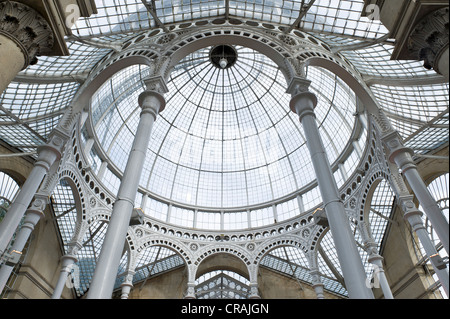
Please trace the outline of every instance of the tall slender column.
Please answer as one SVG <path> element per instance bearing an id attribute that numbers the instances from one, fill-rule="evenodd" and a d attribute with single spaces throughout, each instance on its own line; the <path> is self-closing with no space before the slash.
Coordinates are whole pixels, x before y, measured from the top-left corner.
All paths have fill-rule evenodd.
<path id="1" fill-rule="evenodd" d="M 31 172 L 16 198 L 8 210 L 0 225 L 0 253 L 6 250 L 30 203 L 35 195 L 45 176 L 55 162 L 61 159 L 64 147 L 69 137 L 59 130 L 54 130 L 51 135 L 48 143 L 38 148 L 38 158 Z"/>
<path id="2" fill-rule="evenodd" d="M 401 208 L 404 214 L 404 219 L 410 224 L 412 229 L 419 239 L 424 249 L 426 254 L 430 261 L 443 287 L 448 291 L 448 285 L 449 277 L 447 267 L 437 250 L 422 220 L 422 212 L 418 210 L 416 205 L 413 200 L 414 196 L 410 194 L 402 177 L 398 171 L 396 164 L 391 162 L 392 163 L 388 163 L 390 172 L 390 183 L 398 199 Z"/>
<path id="3" fill-rule="evenodd" d="M 379 254 L 377 246 L 370 232 L 369 226 L 364 222 L 359 222 L 358 227 L 363 241 L 364 249 L 369 255 L 368 261 L 374 266 L 374 276 L 379 284 L 383 292 L 385 299 L 394 299 L 393 295 L 386 277 L 384 270 L 383 261 L 383 257 Z"/>
<path id="4" fill-rule="evenodd" d="M 416 166 L 412 158 L 413 151 L 403 145 L 401 138 L 397 132 L 393 131 L 381 137 L 383 141 L 386 145 L 391 163 L 395 163 L 405 177 L 421 205 L 443 245 L 448 254 L 449 252 L 449 225 L 437 203 L 429 191 L 418 171 Z"/>
<path id="5" fill-rule="evenodd" d="M 158 91 L 146 91 L 141 94 L 139 98 L 139 104 L 142 110 L 140 119 L 133 144 L 122 179 L 122 181 L 118 192 L 102 248 L 88 295 L 88 299 L 107 299 L 111 298 L 118 269 L 130 220 L 134 207 L 134 203 L 147 151 L 153 125 L 158 115 L 165 107 L 165 101 L 163 95 L 167 90 L 164 81 L 160 76 L 152 80 L 159 82 L 159 87 L 164 88 L 164 92 Z"/>
<path id="6" fill-rule="evenodd" d="M 133 271 L 128 271 L 124 281 L 121 285 L 122 291 L 121 295 L 121 299 L 128 299 L 130 293 L 132 288 L 133 288 L 133 278 L 135 274 L 135 272 Z"/>
<path id="7" fill-rule="evenodd" d="M 324 286 L 320 278 L 320 271 L 316 268 L 310 270 L 310 274 L 312 278 L 312 286 L 316 294 L 317 298 L 318 299 L 325 299 L 324 296 Z"/>
<path id="8" fill-rule="evenodd" d="M 61 258 L 61 269 L 57 284 L 56 285 L 53 293 L 51 299 L 60 299 L 61 297 L 68 278 L 71 273 L 72 273 L 72 269 L 74 268 L 75 264 L 78 260 L 76 256 L 76 251 L 82 246 L 80 245 L 77 249 L 72 251 Z M 79 281 L 79 278 L 75 278 L 73 279 L 78 279 Z"/>
<path id="9" fill-rule="evenodd" d="M 317 299 L 325 299 L 324 292 L 324 285 L 321 279 L 321 275 L 318 264 L 318 253 L 315 249 L 314 251 L 309 251 L 306 255 L 309 265 L 309 274 L 311 277 L 311 283 L 314 290 L 316 294 Z"/>
<path id="10" fill-rule="evenodd" d="M 11 250 L 22 252 L 29 238 L 35 227 L 39 221 L 44 215 L 43 211 L 48 203 L 48 197 L 41 195 L 37 195 L 31 207 L 27 211 L 25 219 L 20 231 L 19 231 L 11 248 Z M 3 290 L 9 278 L 14 267 L 4 264 L 0 269 L 0 292 Z"/>
<path id="11" fill-rule="evenodd" d="M 386 299 L 394 299 L 394 298 L 385 274 L 383 264 L 383 257 L 379 255 L 379 254 L 376 248 L 370 251 L 368 262 L 374 265 L 374 273 L 383 292 L 385 300 Z"/>
<path id="12" fill-rule="evenodd" d="M 259 293 L 258 276 L 258 266 L 253 264 L 248 267 L 250 284 L 249 285 L 250 290 L 249 293 L 249 299 L 261 299 L 261 297 Z"/>
<path id="13" fill-rule="evenodd" d="M 427 256 L 429 258 L 435 272 L 442 286 L 448 295 L 449 293 L 449 275 L 447 267 L 437 251 L 436 248 L 430 238 L 427 230 L 423 223 L 422 218 L 422 214 L 417 208 L 413 201 L 413 195 L 406 195 L 404 196 L 400 196 L 399 200 L 404 214 L 405 219 L 409 222 L 413 230 L 416 234 L 421 242 Z"/>
<path id="14" fill-rule="evenodd" d="M 13 1 L 5 1 L 0 3 L 0 63 L 1 67 L 0 78 L 0 94 L 2 93 L 18 73 L 23 69 L 37 62 L 36 56 L 42 51 L 53 47 L 54 39 L 53 33 L 50 26 L 47 22 L 38 12 L 24 4 Z"/>
<path id="15" fill-rule="evenodd" d="M 317 104 L 317 97 L 308 90 L 311 81 L 301 78 L 295 77 L 291 83 L 288 92 L 292 94 L 291 106 L 291 110 L 299 116 L 302 123 L 321 195 L 338 256 L 343 273 L 345 282 L 350 298 L 357 299 L 373 299 L 373 293 L 366 285 L 366 274 L 359 254 L 356 245 L 342 201 L 340 199 L 338 189 L 319 132 L 314 111 L 314 109 Z"/>

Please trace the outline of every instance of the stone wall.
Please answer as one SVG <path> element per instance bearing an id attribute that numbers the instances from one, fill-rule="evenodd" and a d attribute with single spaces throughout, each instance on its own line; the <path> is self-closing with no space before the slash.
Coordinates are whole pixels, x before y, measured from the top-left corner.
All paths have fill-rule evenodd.
<path id="1" fill-rule="evenodd" d="M 60 273 L 60 259 L 62 256 L 62 249 L 59 238 L 60 236 L 53 218 L 53 214 L 49 207 L 45 211 L 45 216 L 37 225 L 31 237 L 28 247 L 24 253 L 24 259 L 16 277 L 10 278 L 15 280 L 13 286 L 13 290 L 9 293 L 8 298 L 13 299 L 49 299 L 52 294 Z M 14 157 L 12 158 L 0 158 L 0 170 L 7 173 L 11 176 L 22 186 L 33 166 L 33 159 L 26 157 Z M 0 154 L 11 154 L 12 150 L 6 144 L 0 144 Z M 74 294 L 71 290 L 65 289 L 62 297 L 69 299 L 74 298 Z"/>

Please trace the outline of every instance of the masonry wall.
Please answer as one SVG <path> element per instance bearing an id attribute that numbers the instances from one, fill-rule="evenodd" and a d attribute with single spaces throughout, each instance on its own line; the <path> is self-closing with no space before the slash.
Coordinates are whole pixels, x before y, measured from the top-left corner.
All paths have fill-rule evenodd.
<path id="1" fill-rule="evenodd" d="M 258 279 L 260 294 L 262 299 L 317 299 L 314 289 L 308 284 L 300 282 L 300 283 L 294 279 L 266 268 L 260 267 Z M 343 298 L 325 291 L 324 294 L 325 299 L 345 299 Z"/>
<path id="2" fill-rule="evenodd" d="M 431 292 L 427 292 L 427 287 L 431 285 L 430 278 L 426 273 L 424 268 L 418 264 L 419 260 L 414 252 L 415 248 L 413 242 L 416 236 L 412 232 L 410 227 L 403 218 L 403 212 L 397 208 L 393 216 L 394 222 L 389 224 L 390 230 L 382 248 L 381 254 L 384 258 L 384 265 L 386 276 L 391 288 L 393 295 L 395 299 L 414 299 L 423 298 L 428 299 L 437 297 Z M 374 289 L 375 298 L 384 298 L 381 289 Z"/>
<path id="3" fill-rule="evenodd" d="M 145 282 L 137 283 L 130 292 L 129 299 L 182 299 L 187 286 L 187 276 L 185 267 L 182 267 L 150 279 Z"/>

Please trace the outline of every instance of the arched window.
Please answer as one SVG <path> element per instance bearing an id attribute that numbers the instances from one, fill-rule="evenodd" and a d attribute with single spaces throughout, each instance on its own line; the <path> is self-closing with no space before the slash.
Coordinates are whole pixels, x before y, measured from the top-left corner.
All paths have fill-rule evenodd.
<path id="1" fill-rule="evenodd" d="M 250 292 L 250 282 L 244 277 L 232 271 L 220 270 L 215 270 L 207 273 L 199 277 L 196 281 L 196 295 L 198 299 L 248 299 Z"/>
<path id="2" fill-rule="evenodd" d="M 77 214 L 76 203 L 73 191 L 70 185 L 67 180 L 61 179 L 55 188 L 53 192 L 51 197 L 51 201 L 56 220 L 61 231 L 62 239 L 65 246 L 65 251 L 67 251 L 67 244 L 69 244 L 71 237 L 74 233 L 77 221 Z"/>
<path id="3" fill-rule="evenodd" d="M 77 222 L 77 216 L 79 208 L 79 194 L 73 185 L 73 181 L 63 178 L 57 184 L 51 196 L 51 203 L 57 224 L 60 231 L 61 237 L 64 247 L 64 253 L 69 253 L 71 242 L 76 230 Z M 99 222 L 93 222 L 90 226 L 82 243 L 83 247 L 77 254 L 78 261 L 76 264 L 80 271 L 79 285 L 74 287 L 78 296 L 82 296 L 86 291 L 92 276 L 95 263 L 95 253 L 99 251 L 102 242 L 97 244 L 98 236 L 104 236 L 106 229 L 105 223 Z"/>
<path id="4" fill-rule="evenodd" d="M 160 274 L 178 267 L 183 267 L 185 263 L 182 257 L 177 253 L 175 251 L 162 246 L 149 246 L 140 253 L 135 270 L 136 274 L 134 275 L 133 282 L 135 286 L 141 288 L 146 285 L 147 281 Z M 119 279 L 125 276 L 125 270 L 126 268 L 125 264 L 122 268 L 122 272 L 119 276 Z M 120 280 L 119 285 L 123 282 Z M 121 272 L 119 268 L 119 273 Z"/>
<path id="5" fill-rule="evenodd" d="M 19 190 L 19 186 L 15 180 L 10 176 L 4 172 L 0 172 L 0 222 L 2 221 L 9 207 L 17 194 Z"/>

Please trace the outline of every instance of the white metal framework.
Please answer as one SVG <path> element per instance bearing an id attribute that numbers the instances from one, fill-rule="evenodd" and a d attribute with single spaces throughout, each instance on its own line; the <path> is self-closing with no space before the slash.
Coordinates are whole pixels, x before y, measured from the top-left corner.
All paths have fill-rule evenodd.
<path id="1" fill-rule="evenodd" d="M 388 37 L 388 30 L 378 21 L 361 16 L 364 1 L 212 0 L 111 1 L 97 0 L 98 15 L 78 20 L 67 40 L 71 54 L 66 57 L 41 57 L 38 64 L 23 70 L 0 97 L 0 139 L 23 152 L 36 152 L 37 147 L 45 144 L 54 129 L 68 118 L 70 135 L 57 171 L 47 176 L 42 188 L 50 191 L 52 204 L 67 256 L 77 256 L 81 277 L 76 293 L 82 297 L 88 289 L 102 245 L 140 118 L 139 95 L 146 90 L 146 79 L 160 67 L 167 78 L 166 109 L 160 114 L 154 125 L 135 202 L 145 213 L 143 224 L 129 227 L 125 252 L 121 260 L 115 288 L 127 283 L 142 285 L 152 276 L 185 265 L 189 271 L 188 296 L 244 298 L 257 296 L 257 267 L 266 267 L 287 274 L 300 282 L 317 283 L 313 272 L 318 269 L 324 289 L 341 296 L 348 296 L 331 231 L 314 222 L 314 215 L 323 205 L 303 130 L 298 118 L 290 109 L 289 78 L 303 74 L 311 83 L 310 91 L 318 97 L 316 113 L 319 130 L 368 277 L 373 276 L 372 252 L 366 248 L 373 242 L 376 251 L 380 249 L 391 220 L 395 199 L 406 194 L 399 173 L 387 164 L 378 118 L 373 106 L 381 109 L 416 157 L 429 156 L 448 143 L 448 83 L 436 79 L 436 72 L 424 69 L 422 63 L 392 61 L 393 44 Z M 248 279 L 222 270 L 196 278 L 197 266 L 208 256 L 225 252 L 237 256 L 248 267 Z M 209 55 L 213 46 L 224 43 L 234 46 L 238 57 L 234 66 L 221 70 L 211 63 Z M 448 218 L 448 193 L 441 194 L 449 174 L 429 186 Z M 4 174 L 0 173 L 0 200 L 11 201 L 12 189 Z"/>

